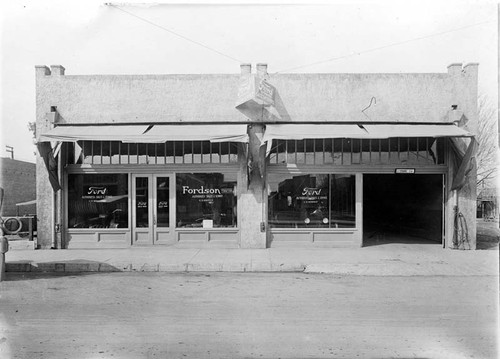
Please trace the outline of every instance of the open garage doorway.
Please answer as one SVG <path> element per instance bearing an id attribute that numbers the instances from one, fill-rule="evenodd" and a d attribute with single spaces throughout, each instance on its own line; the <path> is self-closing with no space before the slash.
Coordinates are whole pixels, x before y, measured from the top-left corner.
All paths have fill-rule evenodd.
<path id="1" fill-rule="evenodd" d="M 442 244 L 443 236 L 443 175 L 439 174 L 364 174 L 363 179 L 363 246 L 391 243 L 419 243 Z"/>

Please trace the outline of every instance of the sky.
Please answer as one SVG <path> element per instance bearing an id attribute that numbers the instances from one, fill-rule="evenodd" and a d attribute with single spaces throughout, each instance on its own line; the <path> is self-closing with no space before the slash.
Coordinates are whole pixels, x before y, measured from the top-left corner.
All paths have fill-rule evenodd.
<path id="1" fill-rule="evenodd" d="M 200 0 L 195 3 L 180 2 L 146 3 L 106 3 L 102 1 L 33 0 L 9 0 L 0 3 L 0 107 L 0 157 L 9 157 L 5 146 L 14 146 L 14 158 L 34 162 L 34 145 L 27 123 L 35 121 L 35 65 L 64 65 L 67 75 L 108 74 L 154 74 L 239 73 L 239 63 L 268 63 L 268 72 L 309 73 L 446 73 L 448 64 L 479 62 L 479 93 L 486 97 L 491 107 L 497 109 L 498 89 L 498 6 L 496 1 L 343 1 L 302 2 L 291 0 L 233 2 Z"/>

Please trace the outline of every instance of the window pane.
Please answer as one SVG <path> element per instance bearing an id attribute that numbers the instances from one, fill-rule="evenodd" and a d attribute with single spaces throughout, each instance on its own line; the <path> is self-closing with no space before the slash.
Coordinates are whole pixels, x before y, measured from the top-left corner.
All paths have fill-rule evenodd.
<path id="1" fill-rule="evenodd" d="M 352 157 L 351 153 L 352 149 L 352 140 L 350 139 L 340 139 L 342 144 L 342 152 L 343 150 L 342 157 L 342 164 L 345 165 L 351 165 L 351 161 Z"/>
<path id="2" fill-rule="evenodd" d="M 287 160 L 286 158 L 287 163 L 293 164 L 296 163 L 296 140 L 287 140 L 287 152 L 288 150 L 287 156 Z"/>
<path id="3" fill-rule="evenodd" d="M 157 194 L 156 198 L 157 224 L 158 227 L 169 227 L 169 177 L 156 177 L 156 190 Z"/>
<path id="4" fill-rule="evenodd" d="M 382 157 L 383 163 L 387 163 L 399 165 L 400 164 L 399 157 L 399 138 L 390 138 L 387 140 L 381 140 L 382 144 Z M 387 154 L 388 156 L 389 157 L 385 157 L 385 153 L 384 150 L 389 151 Z M 384 143 L 388 142 L 388 148 L 387 150 Z M 384 162 L 387 160 L 389 162 Z"/>
<path id="5" fill-rule="evenodd" d="M 137 144 L 138 152 L 138 163 L 141 164 L 148 164 L 148 147 L 152 147 L 148 144 L 142 143 L 138 143 L 140 144 Z"/>
<path id="6" fill-rule="evenodd" d="M 333 139 L 333 152 L 334 150 L 333 157 L 333 161 L 334 165 L 342 165 L 342 143 L 343 139 Z"/>
<path id="7" fill-rule="evenodd" d="M 191 141 L 184 141 L 183 146 L 184 163 L 188 164 L 192 164 L 193 162 L 193 142 Z"/>
<path id="8" fill-rule="evenodd" d="M 135 198 L 135 202 L 136 212 L 135 211 L 136 219 L 135 227 L 141 228 L 149 227 L 149 192 L 148 177 L 136 177 L 135 184 L 135 189 L 136 193 Z"/>
<path id="9" fill-rule="evenodd" d="M 184 158 L 183 153 L 183 141 L 177 141 L 175 142 L 174 143 L 174 162 L 177 164 L 179 164 L 183 163 Z"/>
<path id="10" fill-rule="evenodd" d="M 330 219 L 332 228 L 355 228 L 355 176 L 353 175 L 335 174 L 337 175 L 331 175 L 330 200 L 330 206 L 331 212 Z"/>
<path id="11" fill-rule="evenodd" d="M 132 164 L 137 164 L 138 162 L 138 144 L 136 143 L 129 143 L 129 163 Z"/>
<path id="12" fill-rule="evenodd" d="M 273 141 L 273 145 L 276 144 L 277 157 L 276 162 L 271 156 L 270 161 L 272 163 L 276 163 L 280 164 L 282 163 L 286 163 L 286 140 L 276 140 L 278 141 Z"/>
<path id="13" fill-rule="evenodd" d="M 100 141 L 92 141 L 94 142 L 90 142 L 92 146 L 92 152 L 93 164 L 102 164 L 101 151 L 102 142 Z"/>
<path id="14" fill-rule="evenodd" d="M 409 156 L 409 138 L 399 138 L 399 142 L 400 142 L 399 146 L 400 158 L 400 162 L 402 165 L 406 165 L 408 164 Z"/>
<path id="15" fill-rule="evenodd" d="M 166 144 L 164 143 L 157 143 L 159 144 L 155 144 L 155 148 L 156 164 L 165 164 L 165 152 Z"/>
<path id="16" fill-rule="evenodd" d="M 220 143 L 211 143 L 211 158 L 212 158 L 211 162 L 214 163 L 219 163 L 221 162 L 220 149 Z"/>
<path id="17" fill-rule="evenodd" d="M 120 163 L 123 164 L 127 164 L 132 163 L 130 159 L 130 147 L 134 145 L 133 144 L 127 143 L 121 143 L 120 146 Z"/>
<path id="18" fill-rule="evenodd" d="M 271 191 L 269 195 L 269 227 L 274 228 L 338 228 L 355 226 L 355 195 L 354 188 L 355 184 L 354 175 L 336 175 L 320 174 L 295 176 L 282 174 L 269 174 L 268 179 Z"/>
<path id="19" fill-rule="evenodd" d="M 304 164 L 305 162 L 305 152 L 304 154 L 305 148 L 305 143 L 304 145 L 305 140 L 297 140 L 296 143 L 296 163 L 299 164 Z"/>
<path id="20" fill-rule="evenodd" d="M 304 139 L 305 151 L 305 162 L 310 165 L 314 164 L 314 156 L 315 158 L 314 149 L 314 139 L 306 139 L 305 141 Z"/>
<path id="21" fill-rule="evenodd" d="M 119 164 L 120 162 L 120 147 L 123 146 L 120 142 L 116 141 L 112 141 L 111 143 L 110 154 L 110 159 L 112 164 Z"/>
<path id="22" fill-rule="evenodd" d="M 197 227 L 204 228 L 227 227 L 236 227 L 237 223 L 236 212 L 236 182 L 232 176 L 228 176 L 220 173 L 188 173 L 177 175 L 176 180 L 177 187 L 176 194 L 177 206 L 176 210 L 177 216 L 177 227 Z"/>
<path id="23" fill-rule="evenodd" d="M 194 141 L 193 144 L 193 163 L 197 164 L 201 164 L 202 162 L 202 142 L 200 141 Z"/>
<path id="24" fill-rule="evenodd" d="M 229 153 L 230 158 L 229 159 L 230 163 L 237 163 L 238 161 L 238 152 L 239 144 L 237 143 L 231 142 L 230 145 L 230 155 Z"/>
<path id="25" fill-rule="evenodd" d="M 203 141 L 202 144 L 202 154 L 203 152 L 202 159 L 202 163 L 211 163 L 211 145 L 209 141 Z"/>
<path id="26" fill-rule="evenodd" d="M 220 145 L 220 152 L 219 150 L 220 155 L 220 159 L 221 163 L 229 163 L 229 143 L 225 142 L 221 142 Z"/>
<path id="27" fill-rule="evenodd" d="M 101 142 L 102 150 L 102 164 L 110 164 L 111 162 L 111 142 L 109 141 L 103 141 Z"/>
<path id="28" fill-rule="evenodd" d="M 125 174 L 68 174 L 68 228 L 128 228 L 128 176 Z"/>
<path id="29" fill-rule="evenodd" d="M 443 138 L 439 138 L 436 140 L 437 144 L 437 155 L 438 159 L 437 163 L 440 164 L 444 164 L 445 152 L 445 139 Z"/>
<path id="30" fill-rule="evenodd" d="M 371 164 L 371 144 L 372 140 L 361 140 L 361 162 L 364 164 Z"/>
<path id="31" fill-rule="evenodd" d="M 82 147 L 82 151 L 83 161 L 84 164 L 91 164 L 92 162 L 92 142 L 90 141 L 82 141 L 81 143 Z"/>
<path id="32" fill-rule="evenodd" d="M 332 164 L 333 162 L 333 154 L 334 156 L 333 149 L 333 139 L 324 139 L 324 149 L 325 153 L 324 158 L 324 163 L 327 164 Z"/>
<path id="33" fill-rule="evenodd" d="M 169 164 L 173 164 L 174 162 L 175 157 L 174 146 L 174 142 L 167 142 L 165 146 L 166 148 L 166 163 Z"/>
<path id="34" fill-rule="evenodd" d="M 352 153 L 352 163 L 355 164 L 360 164 L 361 160 L 361 153 L 360 155 L 361 149 L 361 140 L 357 139 L 352 139 L 351 145 Z"/>

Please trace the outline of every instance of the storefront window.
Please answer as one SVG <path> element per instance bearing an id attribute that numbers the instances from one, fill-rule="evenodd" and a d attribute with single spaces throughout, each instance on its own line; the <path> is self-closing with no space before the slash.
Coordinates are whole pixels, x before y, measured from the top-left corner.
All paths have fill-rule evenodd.
<path id="1" fill-rule="evenodd" d="M 69 174 L 68 179 L 68 228 L 128 228 L 128 174 Z"/>
<path id="2" fill-rule="evenodd" d="M 325 174 L 301 175 L 269 174 L 270 191 L 269 196 L 269 227 L 274 228 L 355 228 L 355 176 L 347 174 Z"/>
<path id="3" fill-rule="evenodd" d="M 177 174 L 176 179 L 177 223 L 177 227 L 196 227 L 205 228 L 228 227 L 236 227 L 237 223 L 236 212 L 236 174 L 206 173 L 187 173 L 185 174 Z"/>

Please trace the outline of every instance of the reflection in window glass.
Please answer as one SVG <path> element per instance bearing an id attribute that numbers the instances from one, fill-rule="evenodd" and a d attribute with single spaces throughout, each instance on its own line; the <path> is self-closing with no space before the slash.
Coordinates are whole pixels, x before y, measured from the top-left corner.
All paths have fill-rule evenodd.
<path id="1" fill-rule="evenodd" d="M 128 228 L 128 178 L 127 174 L 68 174 L 68 228 Z"/>
<path id="2" fill-rule="evenodd" d="M 328 174 L 301 175 L 297 176 L 282 174 L 269 174 L 270 193 L 269 198 L 269 224 L 271 228 L 355 228 L 355 175 Z"/>
<path id="3" fill-rule="evenodd" d="M 176 178 L 177 223 L 177 227 L 197 227 L 204 228 L 227 227 L 236 227 L 237 223 L 236 212 L 236 178 L 232 175 L 227 175 L 219 173 L 187 173 L 185 174 L 178 174 Z"/>

